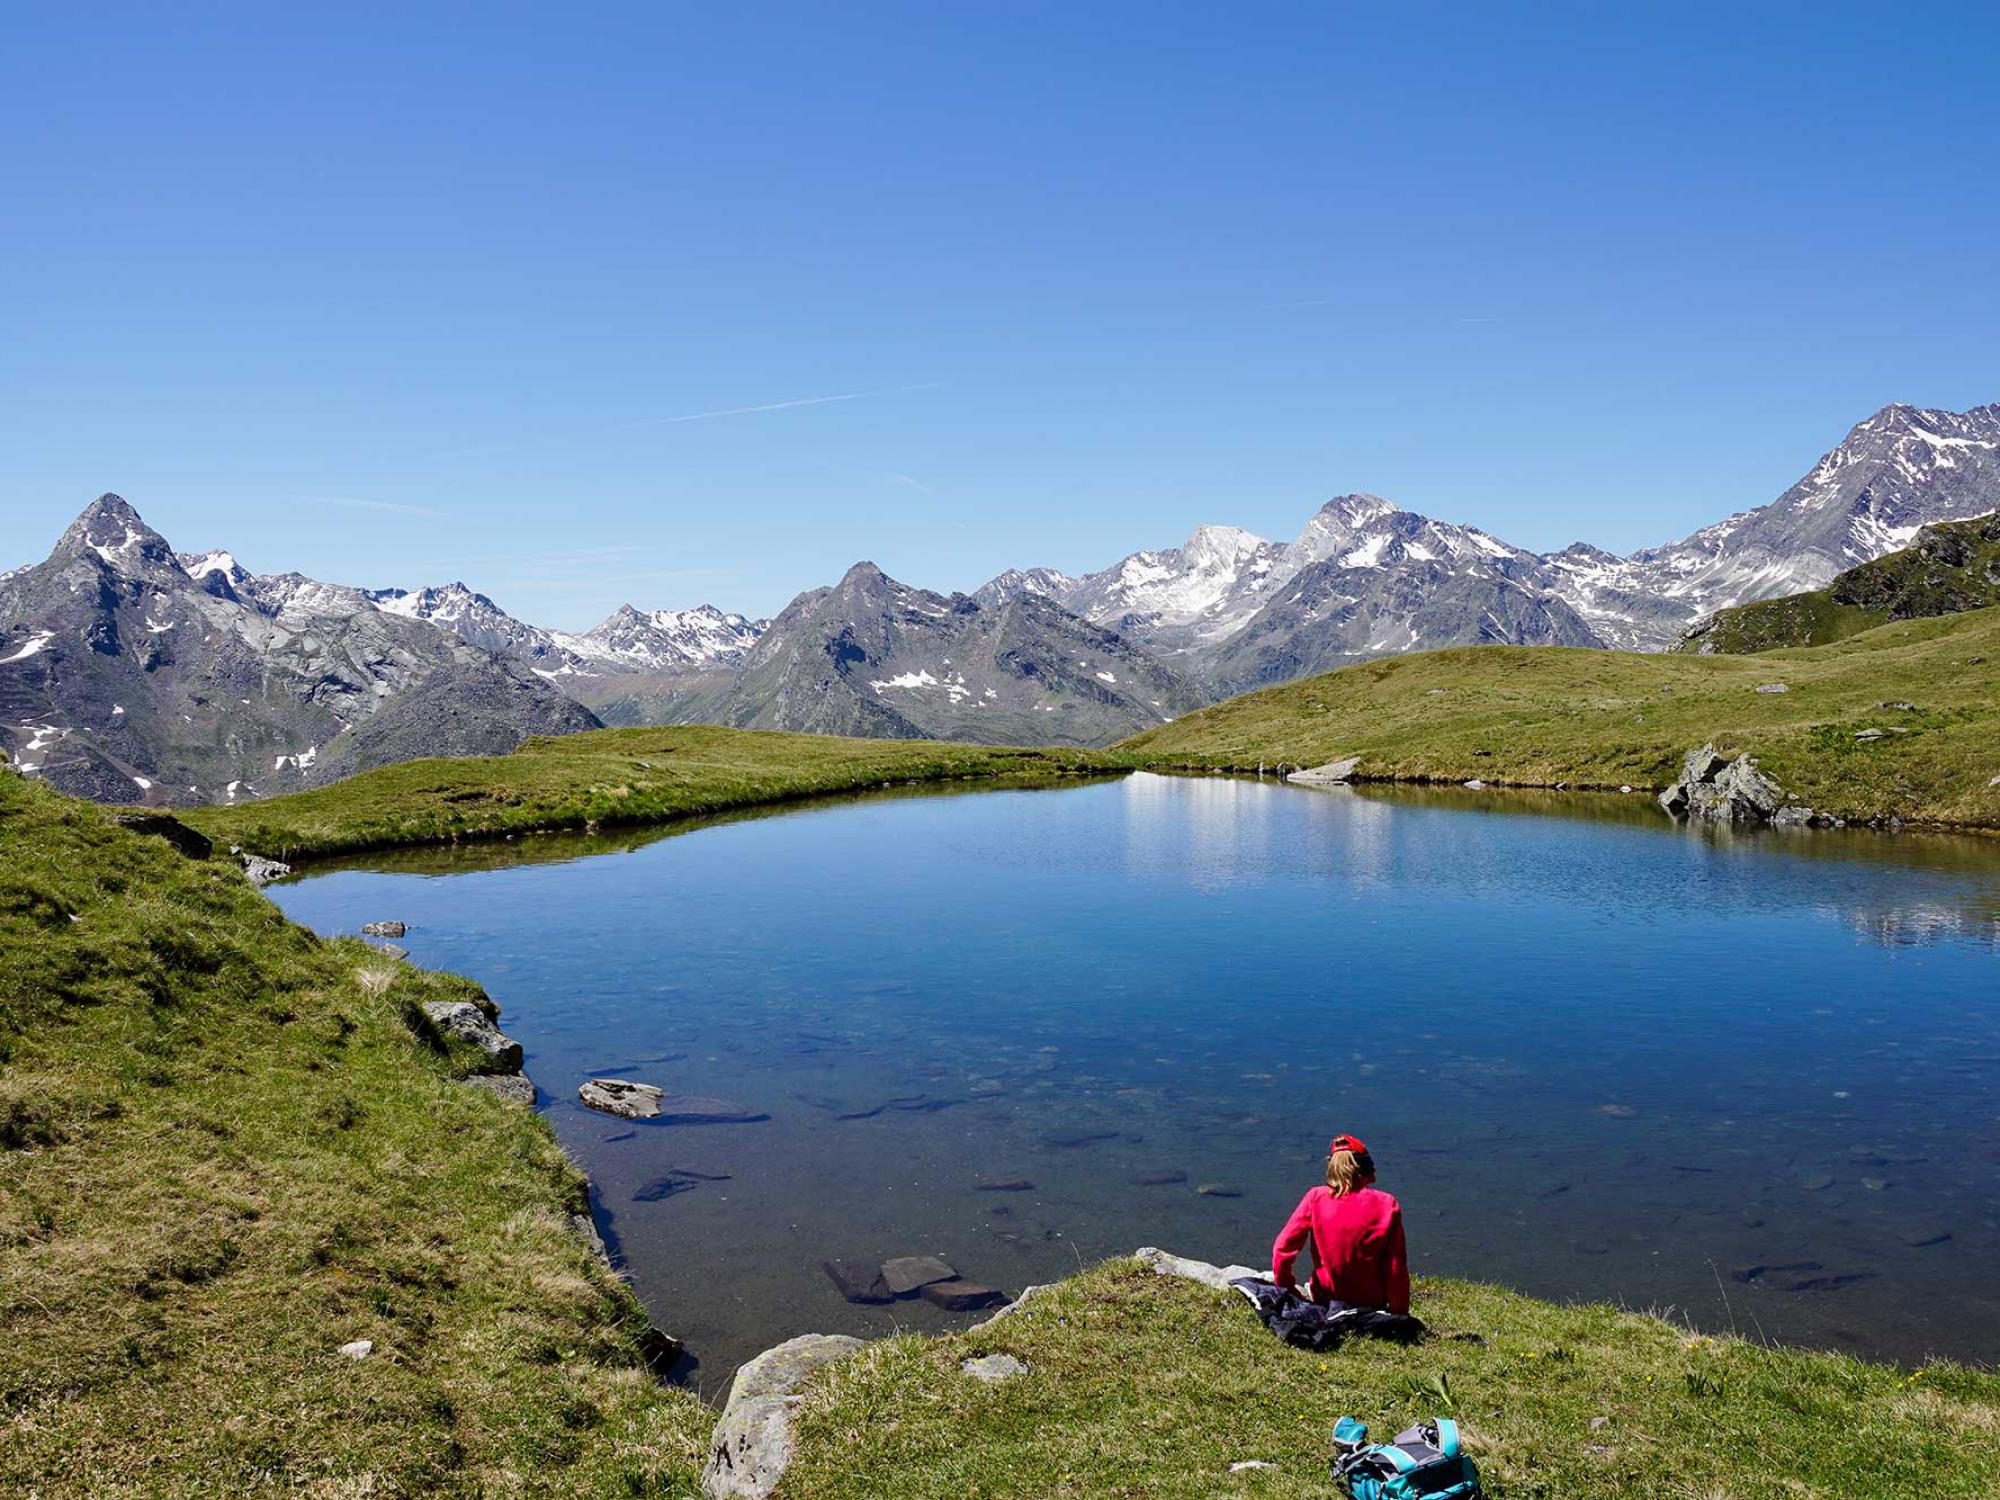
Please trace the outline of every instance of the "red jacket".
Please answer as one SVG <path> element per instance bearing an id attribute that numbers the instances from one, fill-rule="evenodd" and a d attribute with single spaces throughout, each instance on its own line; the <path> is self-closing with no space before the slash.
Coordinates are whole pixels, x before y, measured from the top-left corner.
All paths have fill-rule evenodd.
<path id="1" fill-rule="evenodd" d="M 1338 1300 L 1407 1315 L 1411 1302 L 1404 1231 L 1398 1203 L 1390 1194 L 1370 1186 L 1340 1197 L 1325 1186 L 1316 1186 L 1306 1193 L 1273 1244 L 1272 1275 L 1279 1287 L 1295 1289 L 1294 1265 L 1309 1237 L 1312 1243 L 1315 1265 L 1308 1294 L 1316 1303 Z"/>

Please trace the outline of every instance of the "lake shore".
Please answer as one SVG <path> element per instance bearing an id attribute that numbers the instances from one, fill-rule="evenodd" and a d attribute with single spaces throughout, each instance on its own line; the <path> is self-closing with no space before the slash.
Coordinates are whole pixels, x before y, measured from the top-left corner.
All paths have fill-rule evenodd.
<path id="1" fill-rule="evenodd" d="M 354 940 L 323 942 L 283 919 L 234 872 L 113 826 L 104 811 L 0 775 L 6 1131 L 0 1285 L 12 1331 L 0 1369 L 21 1422 L 0 1476 L 22 1491 L 197 1494 L 287 1482 L 431 1493 L 693 1493 L 715 1411 L 647 1374 L 637 1343 L 646 1318 L 572 1227 L 583 1187 L 540 1118 L 462 1081 L 471 1062 L 428 1041 L 412 1013 L 425 1000 L 466 998 L 467 982 L 394 963 Z M 1091 1493 L 1142 1487 L 1161 1495 L 1324 1493 L 1325 1428 L 1352 1411 L 1389 1430 L 1414 1417 L 1460 1407 L 1497 1494 L 1652 1496 L 1677 1485 L 1789 1494 L 1781 1474 L 1839 1493 L 1983 1494 L 1979 1458 L 2000 1426 L 2000 1378 L 1940 1362 L 1913 1370 L 1720 1338 L 1606 1307 L 1563 1307 L 1487 1287 L 1423 1279 L 1417 1310 L 1451 1338 L 1410 1350 L 1358 1345 L 1329 1358 L 1280 1347 L 1234 1299 L 1118 1260 L 1072 1278 L 986 1330 L 878 1341 L 806 1386 L 789 1496 Z M 966 1376 L 963 1359 L 1012 1353 L 1028 1373 L 990 1386 Z"/>

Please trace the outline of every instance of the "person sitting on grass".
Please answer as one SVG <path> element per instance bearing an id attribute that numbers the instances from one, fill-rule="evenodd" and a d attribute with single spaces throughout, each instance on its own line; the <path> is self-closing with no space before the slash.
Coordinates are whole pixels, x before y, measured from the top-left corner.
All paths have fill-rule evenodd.
<path id="1" fill-rule="evenodd" d="M 1308 1289 L 1300 1293 L 1321 1306 L 1383 1309 L 1399 1315 L 1409 1314 L 1411 1294 L 1403 1223 L 1397 1199 L 1375 1187 L 1376 1168 L 1364 1142 L 1344 1132 L 1331 1140 L 1323 1184 L 1307 1191 L 1273 1245 L 1272 1278 L 1281 1289 L 1298 1292 L 1294 1268 L 1301 1250 L 1311 1240 L 1314 1265 Z"/>

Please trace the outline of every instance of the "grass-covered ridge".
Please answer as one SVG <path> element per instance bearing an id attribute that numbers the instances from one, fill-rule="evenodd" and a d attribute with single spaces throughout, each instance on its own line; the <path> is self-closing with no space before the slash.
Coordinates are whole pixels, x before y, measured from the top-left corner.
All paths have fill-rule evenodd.
<path id="1" fill-rule="evenodd" d="M 161 841 L 112 828 L 103 812 L 0 770 L 0 1320 L 0 1491 L 12 1495 L 661 1493 L 690 1483 L 713 1415 L 690 1395 L 661 1387 L 642 1366 L 633 1340 L 645 1317 L 569 1226 L 585 1188 L 539 1117 L 456 1079 L 463 1061 L 429 1047 L 410 1021 L 418 1001 L 468 996 L 467 982 L 398 965 L 358 941 L 323 942 L 288 921 L 227 864 L 186 860 Z M 360 1363 L 336 1352 L 359 1338 L 376 1346 Z"/>
<path id="2" fill-rule="evenodd" d="M 1694 652 L 1744 654 L 1786 647 L 1829 644 L 1890 621 L 1952 614 L 2000 605 L 2000 511 L 1968 520 L 1923 527 L 1909 547 L 1848 569 L 1822 589 L 1720 610 L 1691 631 L 1677 649 Z"/>
<path id="3" fill-rule="evenodd" d="M 1446 1409 L 1458 1414 L 1494 1500 L 1721 1500 L 1875 1500 L 1991 1497 L 2000 1438 L 2000 1377 L 1942 1364 L 1911 1373 L 1838 1355 L 1766 1348 L 1738 1339 L 1697 1337 L 1667 1322 L 1602 1306 L 1559 1307 L 1492 1287 L 1420 1279 L 1415 1310 L 1446 1337 L 1413 1349 L 1357 1341 L 1326 1355 L 1281 1346 L 1235 1294 L 1156 1275 L 1136 1261 L 1115 1261 L 1049 1289 L 986 1329 L 946 1337 L 885 1339 L 815 1377 L 802 1410 L 799 1456 L 780 1492 L 790 1500 L 990 1496 L 1335 1496 L 1326 1471 L 1329 1431 L 1339 1415 L 1360 1415 L 1380 1438 Z M 960 1372 L 964 1358 L 1011 1353 L 1031 1371 L 990 1387 Z M 1274 1466 L 1232 1474 L 1229 1465 L 1251 1459 Z"/>
<path id="4" fill-rule="evenodd" d="M 1169 767 L 1245 769 L 1277 765 L 1310 766 L 1358 755 L 1363 778 L 1599 788 L 1666 786 L 1677 774 L 1685 752 L 1712 740 L 1726 750 L 1751 750 L 1781 785 L 1820 812 L 1853 820 L 1881 817 L 1985 829 L 2000 827 L 2000 609 L 1883 625 L 1833 645 L 1742 656 L 1654 655 L 1544 647 L 1472 647 L 1386 658 L 1243 696 L 1139 735 L 1115 748 L 1146 763 Z"/>
<path id="5" fill-rule="evenodd" d="M 1088 751 L 999 748 L 939 742 L 855 739 L 696 726 L 613 730 L 530 740 L 512 755 L 410 762 L 369 772 L 318 789 L 235 806 L 200 809 L 184 819 L 218 839 L 278 859 L 544 830 L 633 826 L 769 803 L 901 783 L 1082 774 L 1115 766 L 1116 759 Z"/>

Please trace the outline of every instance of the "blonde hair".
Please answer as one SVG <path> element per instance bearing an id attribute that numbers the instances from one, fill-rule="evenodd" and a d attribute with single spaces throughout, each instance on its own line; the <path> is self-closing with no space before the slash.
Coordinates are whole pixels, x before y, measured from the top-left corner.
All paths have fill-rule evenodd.
<path id="1" fill-rule="evenodd" d="M 1348 1195 L 1372 1183 L 1377 1175 L 1370 1153 L 1344 1150 L 1332 1153 L 1326 1161 L 1325 1183 L 1336 1197 Z"/>

